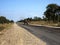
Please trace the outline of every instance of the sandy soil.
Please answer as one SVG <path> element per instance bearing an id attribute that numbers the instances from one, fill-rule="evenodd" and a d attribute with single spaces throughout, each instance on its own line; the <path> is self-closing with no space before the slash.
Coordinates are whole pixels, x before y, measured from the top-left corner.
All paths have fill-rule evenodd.
<path id="1" fill-rule="evenodd" d="M 46 45 L 46 42 L 43 41 L 32 34 L 23 28 L 22 28 L 16 24 L 14 24 L 11 28 L 6 31 L 1 35 L 0 36 L 0 45 Z"/>

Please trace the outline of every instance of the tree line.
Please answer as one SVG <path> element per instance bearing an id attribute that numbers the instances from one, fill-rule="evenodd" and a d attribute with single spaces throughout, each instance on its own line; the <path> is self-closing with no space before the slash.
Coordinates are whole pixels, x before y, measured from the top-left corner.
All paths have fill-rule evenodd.
<path id="1" fill-rule="evenodd" d="M 23 20 L 17 21 L 20 22 L 21 22 L 25 20 L 30 21 L 40 21 L 41 20 L 50 22 L 51 21 L 55 23 L 56 22 L 60 22 L 60 6 L 56 4 L 48 4 L 46 8 L 46 11 L 44 13 L 43 18 L 37 17 L 37 16 L 33 18 L 27 18 Z"/>
<path id="2" fill-rule="evenodd" d="M 32 21 L 39 21 L 43 20 L 39 17 L 35 16 L 34 18 L 26 18 L 22 20 L 21 20 L 17 22 L 24 22 L 25 20 L 29 22 Z"/>
<path id="3" fill-rule="evenodd" d="M 49 21 L 58 22 L 60 22 L 60 6 L 56 4 L 50 4 L 46 7 L 46 11 L 44 13 L 44 18 Z"/>
<path id="4" fill-rule="evenodd" d="M 11 20 L 10 20 L 3 16 L 0 16 L 0 24 L 9 23 L 13 23 L 15 21 Z"/>

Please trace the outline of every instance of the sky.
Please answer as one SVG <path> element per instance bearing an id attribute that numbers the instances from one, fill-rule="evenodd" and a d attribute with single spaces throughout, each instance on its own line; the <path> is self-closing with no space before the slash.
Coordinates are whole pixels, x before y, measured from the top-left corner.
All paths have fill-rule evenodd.
<path id="1" fill-rule="evenodd" d="M 46 11 L 46 6 L 49 4 L 53 4 L 51 3 L 55 4 L 60 5 L 60 0 L 0 0 L 0 16 L 4 16 L 8 19 L 16 21 L 26 18 L 31 17 L 37 16 L 38 17 L 42 17 L 44 13 L 45 9 Z"/>

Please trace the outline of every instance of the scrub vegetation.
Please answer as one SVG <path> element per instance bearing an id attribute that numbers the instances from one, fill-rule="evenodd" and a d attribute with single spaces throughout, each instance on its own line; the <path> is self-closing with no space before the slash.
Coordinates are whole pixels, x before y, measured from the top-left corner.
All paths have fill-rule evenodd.
<path id="1" fill-rule="evenodd" d="M 46 8 L 46 11 L 44 13 L 43 18 L 38 17 L 36 16 L 33 18 L 27 18 L 23 20 L 17 21 L 20 22 L 25 22 L 23 21 L 27 20 L 27 22 L 31 24 L 31 23 L 34 24 L 46 25 L 55 26 L 60 26 L 60 6 L 56 4 L 48 4 Z"/>
<path id="2" fill-rule="evenodd" d="M 9 20 L 5 17 L 4 16 L 0 16 L 0 31 L 1 31 L 6 28 L 8 27 L 13 23 L 15 22 L 13 20 Z"/>

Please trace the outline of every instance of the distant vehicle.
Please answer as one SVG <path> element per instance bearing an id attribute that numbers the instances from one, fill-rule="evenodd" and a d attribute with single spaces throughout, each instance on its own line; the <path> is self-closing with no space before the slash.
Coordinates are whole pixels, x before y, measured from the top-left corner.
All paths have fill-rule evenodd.
<path id="1" fill-rule="evenodd" d="M 28 21 L 26 20 L 22 21 L 24 22 L 24 25 L 28 25 Z"/>

